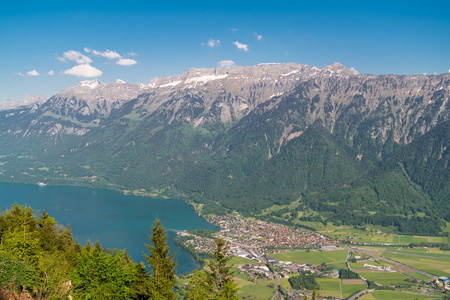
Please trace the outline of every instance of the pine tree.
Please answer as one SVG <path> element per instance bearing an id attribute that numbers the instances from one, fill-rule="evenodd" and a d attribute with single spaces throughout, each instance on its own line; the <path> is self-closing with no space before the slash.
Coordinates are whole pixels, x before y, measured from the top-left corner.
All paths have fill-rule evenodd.
<path id="1" fill-rule="evenodd" d="M 225 244 L 225 240 L 221 238 L 216 239 L 216 248 L 211 257 L 207 265 L 211 271 L 206 271 L 208 278 L 208 282 L 212 289 L 213 293 L 213 299 L 227 299 L 231 300 L 238 299 L 237 294 L 238 289 L 235 284 L 233 280 L 233 272 L 230 270 L 232 266 L 227 264 L 231 257 L 227 257 L 228 250 Z"/>
<path id="2" fill-rule="evenodd" d="M 154 288 L 154 295 L 152 295 L 152 299 L 176 299 L 176 296 L 173 290 L 176 283 L 175 275 L 177 262 L 173 260 L 175 254 L 169 256 L 169 252 L 170 250 L 166 243 L 167 235 L 159 219 L 156 219 L 152 229 L 152 235 L 149 237 L 153 245 L 153 246 L 145 244 L 151 255 L 144 254 L 152 270 L 153 275 L 150 281 Z"/>
<path id="3" fill-rule="evenodd" d="M 211 299 L 212 291 L 212 287 L 209 283 L 209 278 L 206 273 L 201 271 L 195 270 L 191 275 L 188 287 L 186 289 L 183 294 L 184 299 L 191 300 L 198 300 Z"/>
<path id="4" fill-rule="evenodd" d="M 55 231 L 57 223 L 54 218 L 50 217 L 44 208 L 41 216 L 37 222 L 39 230 L 39 238 L 41 249 L 46 252 L 54 252 L 56 249 L 56 233 Z"/>

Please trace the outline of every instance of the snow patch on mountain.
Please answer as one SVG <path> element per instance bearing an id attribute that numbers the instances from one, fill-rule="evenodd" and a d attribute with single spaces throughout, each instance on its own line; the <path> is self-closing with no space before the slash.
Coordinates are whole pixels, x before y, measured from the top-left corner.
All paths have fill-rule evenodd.
<path id="1" fill-rule="evenodd" d="M 209 75 L 197 77 L 191 78 L 187 80 L 186 79 L 186 83 L 205 83 L 211 81 L 222 79 L 228 77 L 228 74 L 223 74 L 225 75 Z"/>
<path id="2" fill-rule="evenodd" d="M 183 81 L 179 80 L 177 81 L 175 81 L 164 84 L 159 86 L 160 88 L 171 87 L 175 86 L 181 83 Z"/>
<path id="3" fill-rule="evenodd" d="M 81 81 L 79 84 L 79 86 L 84 87 L 89 87 L 90 89 L 94 89 L 101 85 L 105 85 L 103 83 L 96 79 L 97 80 L 91 80 Z"/>

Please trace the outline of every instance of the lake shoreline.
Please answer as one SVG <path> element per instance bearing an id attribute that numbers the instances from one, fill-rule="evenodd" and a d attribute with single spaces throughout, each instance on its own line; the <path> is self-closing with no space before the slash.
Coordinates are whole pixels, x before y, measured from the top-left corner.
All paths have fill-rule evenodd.
<path id="1" fill-rule="evenodd" d="M 151 234 L 151 227 L 156 217 L 161 218 L 168 235 L 168 244 L 172 251 L 177 253 L 179 264 L 178 268 L 181 273 L 193 270 L 199 266 L 191 255 L 176 245 L 174 241 L 177 231 L 195 229 L 210 229 L 217 230 L 217 228 L 209 223 L 195 211 L 193 205 L 184 199 L 146 197 L 139 195 L 127 195 L 117 190 L 74 185 L 54 185 L 41 180 L 45 185 L 19 183 L 15 182 L 0 182 L 0 210 L 11 209 L 13 202 L 29 206 L 36 211 L 46 210 L 60 224 L 70 224 L 74 236 L 82 243 L 88 240 L 93 241 L 98 237 L 103 247 L 108 248 L 125 249 L 136 262 L 145 261 L 141 252 L 146 250 L 143 243 L 149 243 L 148 234 Z"/>

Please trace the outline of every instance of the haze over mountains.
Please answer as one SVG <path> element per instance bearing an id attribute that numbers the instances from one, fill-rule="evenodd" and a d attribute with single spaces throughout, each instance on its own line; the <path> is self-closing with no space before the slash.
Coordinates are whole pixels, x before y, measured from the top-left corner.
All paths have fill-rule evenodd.
<path id="1" fill-rule="evenodd" d="M 13 109 L 18 107 L 31 105 L 34 104 L 40 104 L 44 102 L 48 99 L 48 97 L 43 95 L 33 95 L 27 94 L 24 100 L 22 101 L 10 99 L 6 99 L 2 101 L 0 101 L 0 110 L 4 110 Z"/>
<path id="2" fill-rule="evenodd" d="M 116 83 L 104 84 L 97 80 L 84 81 L 53 96 L 46 102 L 0 110 L 0 129 L 1 179 L 32 183 L 76 184 L 121 189 L 143 189 L 147 192 L 185 198 L 204 203 L 212 210 L 236 209 L 248 213 L 253 213 L 274 203 L 288 203 L 301 197 L 305 208 L 321 212 L 326 219 L 338 222 L 348 222 L 337 216 L 351 212 L 355 222 L 394 226 L 402 232 L 418 234 L 440 234 L 444 220 L 449 221 L 450 173 L 449 164 L 450 74 L 409 76 L 361 74 L 338 63 L 322 68 L 290 63 L 209 69 L 193 69 L 173 77 L 152 79 L 148 84 Z M 363 219 L 370 212 L 375 217 Z"/>

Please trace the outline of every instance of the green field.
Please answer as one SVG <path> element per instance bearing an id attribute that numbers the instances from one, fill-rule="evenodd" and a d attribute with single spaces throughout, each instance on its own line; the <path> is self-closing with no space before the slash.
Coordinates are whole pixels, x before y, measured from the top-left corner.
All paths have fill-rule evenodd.
<path id="1" fill-rule="evenodd" d="M 448 244 L 449 242 L 448 237 L 417 236 L 413 236 L 401 235 L 400 237 L 397 235 L 386 235 L 373 233 L 371 234 L 365 234 L 360 234 L 355 237 L 359 237 L 358 241 L 369 242 L 375 242 L 383 244 L 384 243 L 401 244 L 403 245 L 413 243 L 443 243 Z"/>
<path id="2" fill-rule="evenodd" d="M 257 282 L 258 283 L 254 283 L 247 281 L 237 281 L 238 287 L 239 287 L 238 296 L 244 299 L 270 299 L 274 294 L 276 290 L 276 283 L 274 279 L 269 281 L 262 279 Z"/>
<path id="3" fill-rule="evenodd" d="M 342 281 L 338 278 L 317 278 L 316 280 L 320 287 L 320 295 L 327 296 L 340 297 L 341 295 L 340 281 Z"/>
<path id="4" fill-rule="evenodd" d="M 234 272 L 234 277 L 239 278 L 244 280 L 249 281 L 253 280 L 253 277 L 243 274 L 239 273 L 239 269 L 235 268 L 231 268 L 231 271 Z"/>
<path id="5" fill-rule="evenodd" d="M 382 253 L 382 256 L 389 258 L 404 264 L 415 268 L 432 274 L 438 276 L 450 276 L 450 261 L 434 259 L 429 258 L 417 257 L 410 256 L 406 255 L 387 253 Z"/>
<path id="6" fill-rule="evenodd" d="M 358 272 L 358 274 L 366 278 L 367 279 L 375 282 L 382 285 L 390 285 L 404 283 L 406 282 L 404 280 L 410 278 L 406 276 L 399 272 Z"/>
<path id="7" fill-rule="evenodd" d="M 423 280 L 427 280 L 431 278 L 429 277 L 419 273 L 413 272 L 412 273 L 408 273 L 413 276 L 418 280 L 420 281 Z"/>
<path id="8" fill-rule="evenodd" d="M 366 284 L 342 284 L 343 297 L 347 297 L 352 295 L 357 292 L 364 290 L 366 288 Z"/>
<path id="9" fill-rule="evenodd" d="M 314 228 L 319 232 L 325 235 L 333 238 L 348 239 L 359 242 L 371 242 L 385 244 L 406 245 L 413 243 L 439 243 L 450 244 L 450 239 L 447 237 L 417 236 L 401 235 L 383 232 L 395 232 L 396 229 L 392 227 L 386 227 L 370 225 L 366 225 L 365 230 L 356 229 L 350 226 L 335 226 L 330 222 L 325 227 L 322 223 L 302 222 L 297 222 Z M 450 224 L 448 227 L 450 232 Z"/>
<path id="10" fill-rule="evenodd" d="M 287 278 L 280 278 L 280 283 L 282 288 L 286 289 L 290 289 L 291 287 L 291 286 Z"/>
<path id="11" fill-rule="evenodd" d="M 400 254 L 404 253 L 406 258 L 408 256 L 405 254 L 421 255 L 425 256 L 450 259 L 450 251 L 444 251 L 437 248 L 426 248 L 422 247 L 416 248 L 405 248 L 391 247 L 369 246 L 364 246 L 364 250 L 365 249 L 372 252 L 378 255 L 382 255 L 383 254 L 382 250 L 393 252 Z M 409 256 L 413 260 L 417 258 L 414 256 Z"/>
<path id="12" fill-rule="evenodd" d="M 434 252 L 423 252 L 415 251 L 417 252 L 405 250 L 401 251 L 394 250 L 393 252 L 397 252 L 404 253 L 421 255 L 426 256 L 432 257 L 445 258 L 450 259 L 450 254 L 446 251 Z M 388 250 L 391 251 L 393 250 Z"/>
<path id="13" fill-rule="evenodd" d="M 183 279 L 177 278 L 176 280 L 176 284 L 179 286 L 183 286 L 185 284 L 190 282 L 190 279 L 184 278 Z"/>
<path id="14" fill-rule="evenodd" d="M 306 251 L 296 252 L 287 252 L 275 254 L 271 255 L 279 261 L 289 261 L 301 263 L 307 263 L 311 264 L 315 266 L 325 263 L 334 265 L 340 268 L 346 268 L 345 263 L 348 251 L 344 250 L 339 250 L 337 251 L 328 251 L 322 252 L 318 251 L 304 252 Z"/>
<path id="15" fill-rule="evenodd" d="M 441 297 L 435 297 L 423 295 L 406 293 L 402 292 L 394 291 L 376 291 L 371 293 L 363 295 L 358 299 L 362 300 L 381 299 L 402 299 L 406 300 L 423 299 L 436 299 Z"/>
<path id="16" fill-rule="evenodd" d="M 341 279 L 337 278 L 318 278 L 316 280 L 320 287 L 319 294 L 324 296 L 341 297 L 341 287 L 342 289 L 342 296 L 347 297 L 361 290 L 365 289 L 366 285 L 364 284 L 340 284 Z"/>

